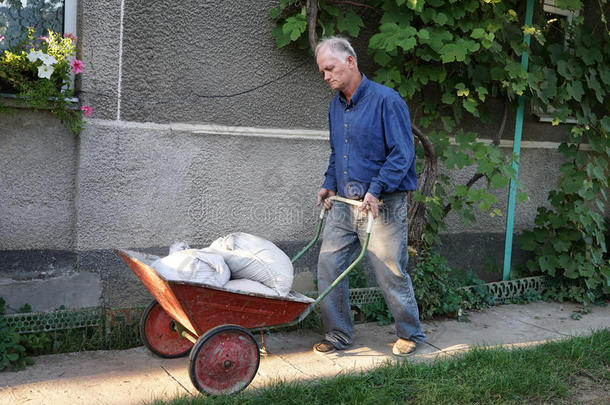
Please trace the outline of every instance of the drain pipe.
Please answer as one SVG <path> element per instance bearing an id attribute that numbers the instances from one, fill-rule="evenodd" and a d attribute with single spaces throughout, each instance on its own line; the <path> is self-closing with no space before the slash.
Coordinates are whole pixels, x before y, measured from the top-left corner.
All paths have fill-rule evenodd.
<path id="1" fill-rule="evenodd" d="M 504 266 L 503 269 L 503 280 L 508 280 L 510 272 L 511 264 L 512 247 L 516 196 L 516 182 L 511 178 L 509 186 L 509 195 L 507 211 L 507 218 L 505 232 Z M 518 107 L 516 117 L 515 129 L 513 147 L 513 152 L 516 156 L 517 160 L 513 162 L 512 166 L 515 170 L 515 177 L 518 178 L 520 151 L 524 112 L 524 95 L 518 96 Z M 525 25 L 532 26 L 533 8 L 533 0 L 527 0 L 525 21 Z M 521 59 L 522 66 L 527 73 L 528 67 L 529 56 L 528 52 L 523 52 Z M 523 42 L 529 46 L 530 44 L 530 35 L 525 32 Z"/>

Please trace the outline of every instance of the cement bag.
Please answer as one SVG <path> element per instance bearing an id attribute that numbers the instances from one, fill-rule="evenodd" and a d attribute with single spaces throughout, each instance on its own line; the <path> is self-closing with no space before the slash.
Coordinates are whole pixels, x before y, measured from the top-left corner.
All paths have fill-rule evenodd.
<path id="1" fill-rule="evenodd" d="M 172 244 L 169 249 L 169 255 L 170 255 L 179 251 L 190 249 L 190 248 L 187 242 L 183 241 L 178 241 L 173 244 Z"/>
<path id="2" fill-rule="evenodd" d="M 223 287 L 223 288 L 239 292 L 250 293 L 255 293 L 273 296 L 279 296 L 278 292 L 266 286 L 259 282 L 254 281 L 249 279 L 232 279 L 227 282 Z"/>
<path id="3" fill-rule="evenodd" d="M 271 242 L 259 237 L 245 233 L 237 232 L 216 240 L 209 246 L 213 251 L 221 255 L 231 270 L 233 279 L 248 279 L 259 282 L 275 291 L 281 296 L 286 296 L 290 292 L 294 276 L 292 263 L 287 255 Z"/>
<path id="4" fill-rule="evenodd" d="M 220 255 L 204 250 L 189 249 L 178 251 L 163 258 L 158 259 L 151 263 L 151 267 L 156 270 L 158 274 L 168 281 L 186 281 L 220 287 L 224 286 L 230 278 L 231 274 L 229 268 Z"/>

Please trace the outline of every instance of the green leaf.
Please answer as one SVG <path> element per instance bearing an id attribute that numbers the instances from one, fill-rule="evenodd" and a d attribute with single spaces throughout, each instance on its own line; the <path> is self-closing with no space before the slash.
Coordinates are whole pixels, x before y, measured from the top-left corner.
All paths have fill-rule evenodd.
<path id="1" fill-rule="evenodd" d="M 285 33 L 282 26 L 276 26 L 272 31 L 272 36 L 275 37 L 276 43 L 279 49 L 287 45 L 291 42 L 290 35 Z"/>
<path id="2" fill-rule="evenodd" d="M 567 90 L 568 92 L 575 100 L 580 101 L 585 92 L 584 91 L 582 84 L 580 81 L 573 81 L 573 82 L 567 84 Z"/>
<path id="3" fill-rule="evenodd" d="M 453 39 L 452 33 L 445 29 L 441 28 L 428 28 L 429 34 L 430 35 L 429 39 L 425 39 L 420 37 L 420 41 L 425 44 L 429 44 L 430 47 L 436 52 L 440 54 L 440 51 L 445 44 Z"/>
<path id="4" fill-rule="evenodd" d="M 508 74 L 509 77 L 514 78 L 523 78 L 527 77 L 527 73 L 525 71 L 523 67 L 520 62 L 511 61 L 506 65 L 505 69 Z"/>
<path id="5" fill-rule="evenodd" d="M 375 62 L 382 66 L 387 66 L 387 64 L 391 61 L 392 57 L 386 52 L 382 51 L 379 51 L 375 52 L 374 57 Z"/>
<path id="6" fill-rule="evenodd" d="M 442 25 L 446 24 L 449 20 L 449 19 L 445 13 L 440 12 L 431 18 L 436 22 L 436 23 L 442 26 Z"/>
<path id="7" fill-rule="evenodd" d="M 478 39 L 483 38 L 485 34 L 485 30 L 482 28 L 475 28 L 471 33 L 471 38 Z"/>
<path id="8" fill-rule="evenodd" d="M 422 11 L 424 6 L 425 0 L 406 0 L 407 2 L 407 7 L 418 12 Z M 404 4 L 405 0 L 397 0 L 397 4 L 399 5 Z"/>
<path id="9" fill-rule="evenodd" d="M 462 100 L 462 104 L 465 109 L 472 114 L 477 117 L 479 117 L 479 113 L 477 108 L 478 104 L 474 98 L 470 97 L 467 98 Z"/>
<path id="10" fill-rule="evenodd" d="M 425 28 L 423 28 L 419 30 L 417 34 L 421 41 L 422 40 L 429 40 L 430 38 L 430 32 Z"/>
<path id="11" fill-rule="evenodd" d="M 492 187 L 497 188 L 503 188 L 507 186 L 508 184 L 508 179 L 503 177 L 501 174 L 497 173 L 493 175 L 491 179 L 491 183 Z"/>
<path id="12" fill-rule="evenodd" d="M 610 133 L 610 115 L 605 115 L 600 121 L 602 127 L 605 132 Z"/>
<path id="13" fill-rule="evenodd" d="M 553 238 L 552 240 L 551 238 L 551 245 L 552 243 L 554 249 L 559 252 L 566 252 L 568 251 L 570 247 L 570 243 L 557 238 Z"/>
<path id="14" fill-rule="evenodd" d="M 282 30 L 285 34 L 289 35 L 291 41 L 295 41 L 305 32 L 307 23 L 306 22 L 306 17 L 301 14 L 297 14 L 286 19 L 286 21 L 283 26 Z"/>
<path id="15" fill-rule="evenodd" d="M 599 72 L 602 80 L 606 85 L 610 85 L 610 69 L 603 69 Z"/>
<path id="16" fill-rule="evenodd" d="M 476 89 L 477 95 L 478 93 L 479 99 L 483 102 L 484 102 L 486 97 L 485 97 L 488 93 L 487 89 L 483 87 L 477 87 Z"/>
<path id="17" fill-rule="evenodd" d="M 282 8 L 281 6 L 279 7 L 270 9 L 269 14 L 270 12 L 270 16 L 274 19 L 277 19 L 281 13 L 282 12 Z"/>
<path id="18" fill-rule="evenodd" d="M 521 203 L 525 201 L 529 200 L 529 197 L 527 193 L 523 192 L 517 192 L 516 196 L 519 203 Z"/>
<path id="19" fill-rule="evenodd" d="M 456 195 L 459 197 L 463 197 L 467 195 L 468 189 L 466 185 L 457 185 L 455 188 Z"/>
<path id="20" fill-rule="evenodd" d="M 556 264 L 556 260 L 554 257 L 550 256 L 542 256 L 538 258 L 538 263 L 542 271 L 549 274 L 549 275 L 554 276 L 555 274 Z"/>
<path id="21" fill-rule="evenodd" d="M 491 76 L 493 80 L 503 80 L 505 77 L 505 72 L 503 68 L 498 66 L 494 66 L 491 70 Z"/>
<path id="22" fill-rule="evenodd" d="M 361 27 L 365 27 L 362 18 L 351 9 L 350 9 L 344 14 L 346 15 L 340 14 L 337 17 L 337 28 L 339 32 L 348 32 L 349 35 L 353 37 L 357 37 L 359 33 Z"/>
<path id="23" fill-rule="evenodd" d="M 335 17 L 339 16 L 340 12 L 338 8 L 338 7 L 331 5 L 326 5 L 323 7 L 320 8 L 324 10 L 332 16 L 336 16 Z M 323 4 L 319 2 L 319 5 Z"/>
<path id="24" fill-rule="evenodd" d="M 559 60 L 557 64 L 557 71 L 565 78 L 571 81 L 572 77 L 568 67 L 568 62 L 565 60 Z"/>
<path id="25" fill-rule="evenodd" d="M 453 94 L 449 93 L 444 93 L 441 100 L 444 104 L 452 104 L 456 101 L 456 97 Z"/>

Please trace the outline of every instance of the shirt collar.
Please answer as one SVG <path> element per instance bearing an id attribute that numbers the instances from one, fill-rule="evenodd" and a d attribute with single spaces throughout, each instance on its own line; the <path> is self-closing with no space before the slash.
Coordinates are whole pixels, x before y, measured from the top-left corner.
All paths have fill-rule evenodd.
<path id="1" fill-rule="evenodd" d="M 351 99 L 349 104 L 345 96 L 341 91 L 339 94 L 339 98 L 343 104 L 348 105 L 356 105 L 360 99 L 362 99 L 366 94 L 367 89 L 369 81 L 362 72 L 362 79 L 359 85 L 354 93 Z"/>

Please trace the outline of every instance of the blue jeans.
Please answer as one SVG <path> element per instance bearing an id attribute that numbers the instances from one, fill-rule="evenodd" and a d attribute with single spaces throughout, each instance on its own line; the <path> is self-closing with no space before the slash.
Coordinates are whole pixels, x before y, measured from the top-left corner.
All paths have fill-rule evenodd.
<path id="1" fill-rule="evenodd" d="M 394 316 L 398 336 L 422 344 L 426 337 L 421 328 L 417 303 L 414 294 L 411 279 L 406 270 L 408 259 L 407 193 L 394 193 L 383 197 L 383 204 L 379 208 L 379 215 L 374 223 L 366 255 L 388 306 Z M 321 294 L 350 264 L 360 251 L 366 237 L 367 213 L 359 211 L 358 207 L 335 201 L 328 215 L 323 234 L 323 239 L 318 262 L 318 289 Z M 353 322 L 350 311 L 348 278 L 344 278 L 319 304 L 326 333 L 324 338 L 329 341 L 338 349 L 344 349 L 352 345 L 353 333 Z"/>

